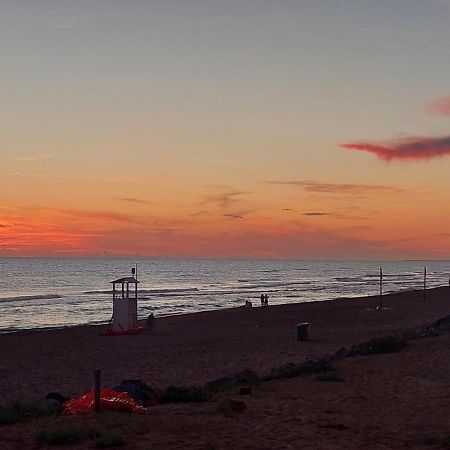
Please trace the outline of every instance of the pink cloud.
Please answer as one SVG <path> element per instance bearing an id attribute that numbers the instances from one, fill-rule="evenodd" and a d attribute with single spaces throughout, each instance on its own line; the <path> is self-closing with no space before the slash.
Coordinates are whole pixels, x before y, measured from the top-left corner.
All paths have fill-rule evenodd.
<path id="1" fill-rule="evenodd" d="M 362 151 L 374 154 L 378 158 L 385 161 L 398 160 L 427 160 L 439 157 L 450 155 L 450 136 L 445 136 L 432 138 L 426 137 L 414 137 L 395 140 L 383 145 L 364 142 L 354 142 L 341 144 L 342 148 Z"/>
<path id="2" fill-rule="evenodd" d="M 445 96 L 447 97 L 441 97 L 434 100 L 427 105 L 428 110 L 433 113 L 439 115 L 450 116 L 450 96 Z"/>

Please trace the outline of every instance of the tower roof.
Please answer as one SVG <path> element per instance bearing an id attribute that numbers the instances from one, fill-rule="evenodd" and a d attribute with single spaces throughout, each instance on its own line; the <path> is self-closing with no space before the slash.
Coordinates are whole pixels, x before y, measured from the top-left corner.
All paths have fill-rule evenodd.
<path id="1" fill-rule="evenodd" d="M 140 282 L 135 278 L 131 276 L 132 277 L 125 277 L 109 282 L 112 283 L 119 283 L 123 284 L 125 283 L 136 284 Z"/>

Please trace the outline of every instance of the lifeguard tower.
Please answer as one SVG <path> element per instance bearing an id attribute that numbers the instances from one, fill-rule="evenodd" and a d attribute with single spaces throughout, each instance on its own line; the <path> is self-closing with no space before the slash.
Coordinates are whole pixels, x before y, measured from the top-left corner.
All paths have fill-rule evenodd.
<path id="1" fill-rule="evenodd" d="M 137 328 L 137 314 L 138 280 L 133 276 L 118 279 L 111 282 L 113 286 L 113 305 L 112 328 L 113 331 L 130 331 Z"/>
<path id="2" fill-rule="evenodd" d="M 120 278 L 111 282 L 113 286 L 112 292 L 113 300 L 113 313 L 106 331 L 103 335 L 109 336 L 122 335 L 139 334 L 144 332 L 153 330 L 155 321 L 153 314 L 150 314 L 147 319 L 143 319 L 139 320 L 137 314 L 138 286 L 139 281 L 137 280 L 136 271 L 138 269 L 132 268 L 132 276 Z"/>

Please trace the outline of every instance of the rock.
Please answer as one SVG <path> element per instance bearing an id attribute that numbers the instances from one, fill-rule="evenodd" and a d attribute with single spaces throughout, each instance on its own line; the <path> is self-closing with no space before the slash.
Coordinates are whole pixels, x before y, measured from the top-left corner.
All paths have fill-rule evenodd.
<path id="1" fill-rule="evenodd" d="M 260 378 L 257 373 L 250 369 L 246 369 L 242 371 L 237 373 L 236 376 L 239 382 L 240 383 L 248 385 L 259 385 L 261 382 Z"/>
<path id="2" fill-rule="evenodd" d="M 209 391 L 214 392 L 219 392 L 223 391 L 232 390 L 236 388 L 238 384 L 238 379 L 234 373 L 233 375 L 229 375 L 206 383 L 206 387 Z"/>
<path id="3" fill-rule="evenodd" d="M 133 380 L 125 379 L 117 386 L 113 389 L 120 392 L 125 392 L 129 394 L 139 405 L 146 407 L 157 403 L 157 395 L 155 391 L 149 386 L 140 380 Z"/>
<path id="4" fill-rule="evenodd" d="M 336 351 L 334 355 L 336 359 L 346 358 L 344 357 L 348 356 L 348 352 L 345 347 L 343 347 Z"/>
<path id="5" fill-rule="evenodd" d="M 305 374 L 311 374 L 318 373 L 332 369 L 332 365 L 328 360 L 318 361 L 308 360 L 304 362 L 299 364 L 291 363 L 286 364 L 277 368 L 271 369 L 271 373 L 268 379 L 289 378 L 296 377 Z"/>
<path id="6" fill-rule="evenodd" d="M 335 356 L 331 355 L 316 354 L 306 360 L 307 363 L 318 364 L 327 364 L 331 362 L 334 358 L 334 357 Z"/>
<path id="7" fill-rule="evenodd" d="M 45 400 L 54 400 L 62 404 L 63 404 L 69 400 L 69 398 L 65 397 L 59 393 L 57 392 L 50 392 L 50 393 L 46 395 Z"/>
<path id="8" fill-rule="evenodd" d="M 217 408 L 217 411 L 226 415 L 236 413 L 240 413 L 244 412 L 247 408 L 246 404 L 243 401 L 239 400 L 231 399 L 227 399 L 220 402 Z"/>
<path id="9" fill-rule="evenodd" d="M 212 392 L 219 392 L 223 391 L 234 390 L 238 388 L 238 386 L 242 384 L 247 385 L 257 385 L 261 383 L 261 380 L 257 373 L 249 369 L 246 369 L 242 371 L 237 373 L 227 375 L 218 379 L 211 381 L 206 384 L 206 388 Z"/>
<path id="10" fill-rule="evenodd" d="M 239 390 L 239 394 L 242 395 L 251 395 L 252 393 L 252 387 L 250 386 L 241 386 Z"/>
<path id="11" fill-rule="evenodd" d="M 436 321 L 430 326 L 426 329 L 431 332 L 438 333 L 449 331 L 450 331 L 450 315 L 441 318 Z"/>

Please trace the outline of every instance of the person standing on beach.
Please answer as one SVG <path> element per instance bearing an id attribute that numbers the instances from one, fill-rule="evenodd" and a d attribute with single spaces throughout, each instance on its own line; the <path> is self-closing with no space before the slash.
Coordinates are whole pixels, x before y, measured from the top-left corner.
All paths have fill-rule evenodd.
<path id="1" fill-rule="evenodd" d="M 264 302 L 265 306 L 269 306 L 268 300 L 269 298 L 268 294 L 265 294 Z"/>
<path id="2" fill-rule="evenodd" d="M 263 292 L 260 297 L 261 302 L 261 306 L 265 306 L 265 296 Z"/>

